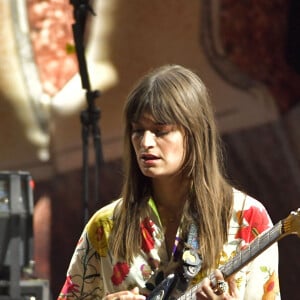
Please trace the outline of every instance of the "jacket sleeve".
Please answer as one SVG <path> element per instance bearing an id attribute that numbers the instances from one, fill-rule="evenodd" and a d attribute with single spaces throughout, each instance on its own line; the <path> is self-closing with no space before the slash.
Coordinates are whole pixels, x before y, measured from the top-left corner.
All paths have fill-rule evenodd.
<path id="1" fill-rule="evenodd" d="M 249 268 L 247 274 L 245 293 L 244 300 L 265 300 L 272 299 L 277 300 L 281 299 L 280 294 L 279 282 L 278 273 L 278 247 L 277 243 L 275 243 L 256 258 L 249 264 Z"/>
<path id="2" fill-rule="evenodd" d="M 245 276 L 246 276 L 245 289 L 244 300 L 266 300 L 271 299 L 276 300 L 280 300 L 280 292 L 278 274 L 278 267 L 279 259 L 277 242 L 276 242 L 265 250 L 247 265 Z M 243 222 L 239 232 L 240 237 L 244 240 L 246 244 L 250 243 L 260 235 L 273 226 L 271 219 L 265 207 L 259 202 L 248 196 L 245 207 L 243 211 Z"/>
<path id="3" fill-rule="evenodd" d="M 90 242 L 88 236 L 86 229 L 85 229 L 82 234 L 80 238 L 76 247 L 69 266 L 67 273 L 66 280 L 57 300 L 66 300 L 83 299 L 87 300 L 92 299 L 101 299 L 104 297 L 103 292 L 103 285 L 102 278 L 100 272 L 101 267 L 100 263 L 101 263 L 99 255 Z"/>

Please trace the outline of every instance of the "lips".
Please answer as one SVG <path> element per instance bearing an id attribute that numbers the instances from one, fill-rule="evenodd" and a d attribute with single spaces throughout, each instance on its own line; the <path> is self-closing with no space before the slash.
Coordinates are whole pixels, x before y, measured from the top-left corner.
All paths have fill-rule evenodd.
<path id="1" fill-rule="evenodd" d="M 143 154 L 139 157 L 143 160 L 146 161 L 159 159 L 159 157 L 152 154 Z"/>

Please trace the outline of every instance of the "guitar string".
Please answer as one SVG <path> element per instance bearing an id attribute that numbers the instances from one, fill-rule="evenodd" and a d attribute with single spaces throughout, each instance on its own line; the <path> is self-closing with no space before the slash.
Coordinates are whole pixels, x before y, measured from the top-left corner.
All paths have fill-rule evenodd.
<path id="1" fill-rule="evenodd" d="M 282 233 L 282 226 L 281 221 L 260 236 L 253 240 L 253 242 L 249 244 L 246 248 L 238 252 L 236 256 L 229 260 L 225 265 L 219 268 L 226 278 L 236 272 L 240 267 L 248 263 L 250 259 L 254 258 L 257 255 L 261 252 L 267 247 L 278 239 Z"/>
<path id="2" fill-rule="evenodd" d="M 225 279 L 234 273 L 239 269 L 240 269 L 243 264 L 247 264 L 248 261 L 261 252 L 266 248 L 278 240 L 282 233 L 282 222 L 278 222 L 278 223 L 258 237 L 244 249 L 240 251 L 231 259 L 224 265 L 219 268 L 224 275 Z M 179 297 L 178 300 L 194 299 L 196 292 L 200 284 L 200 283 L 194 286 L 188 290 L 185 294 Z M 216 280 L 214 275 L 212 272 L 209 276 L 210 280 L 212 280 L 214 285 L 216 284 Z M 243 256 L 247 258 L 243 262 Z"/>

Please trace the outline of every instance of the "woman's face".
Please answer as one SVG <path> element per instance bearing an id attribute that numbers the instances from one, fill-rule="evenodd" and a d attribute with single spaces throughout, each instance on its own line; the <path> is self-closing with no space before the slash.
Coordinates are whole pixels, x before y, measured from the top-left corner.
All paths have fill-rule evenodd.
<path id="1" fill-rule="evenodd" d="M 160 178 L 173 175 L 181 169 L 184 159 L 185 151 L 183 130 L 181 130 L 178 126 L 171 124 L 162 124 L 155 122 L 151 115 L 144 113 L 138 122 L 132 123 L 132 128 L 131 139 L 135 152 L 138 164 L 142 173 L 146 176 L 153 178 Z"/>

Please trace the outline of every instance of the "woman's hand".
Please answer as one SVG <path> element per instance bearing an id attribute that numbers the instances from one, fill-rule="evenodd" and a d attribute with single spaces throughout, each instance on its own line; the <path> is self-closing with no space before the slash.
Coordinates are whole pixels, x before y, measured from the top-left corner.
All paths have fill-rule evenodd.
<path id="1" fill-rule="evenodd" d="M 144 300 L 147 298 L 144 296 L 139 294 L 139 290 L 138 287 L 136 287 L 130 291 L 122 291 L 111 294 L 108 295 L 104 297 L 104 300 Z"/>
<path id="2" fill-rule="evenodd" d="M 225 282 L 225 286 L 224 286 L 226 291 L 222 292 L 219 288 L 219 292 L 216 291 L 211 285 L 211 281 L 207 278 L 206 278 L 202 281 L 200 286 L 196 293 L 196 299 L 199 300 L 238 300 L 239 296 L 237 286 L 235 281 L 234 276 L 232 276 Z M 216 280 L 222 283 L 224 280 L 222 273 L 218 270 L 215 271 L 215 276 Z"/>

